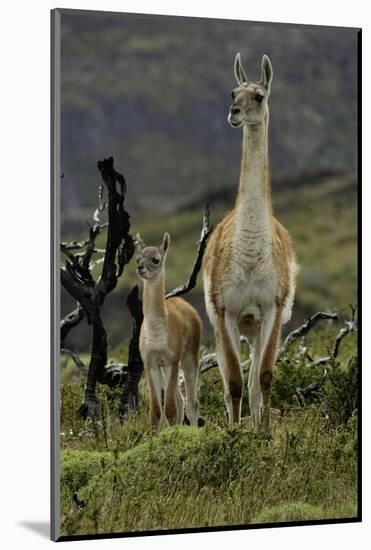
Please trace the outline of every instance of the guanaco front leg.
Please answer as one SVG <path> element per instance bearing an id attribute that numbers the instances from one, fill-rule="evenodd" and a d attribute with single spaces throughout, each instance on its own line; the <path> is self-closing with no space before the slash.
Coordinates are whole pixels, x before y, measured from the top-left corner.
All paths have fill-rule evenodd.
<path id="1" fill-rule="evenodd" d="M 230 317 L 224 317 L 220 320 L 216 336 L 217 346 L 217 355 L 219 367 L 222 375 L 224 386 L 224 396 L 230 424 L 239 423 L 241 418 L 241 411 L 243 384 L 243 377 L 239 352 L 240 347 L 239 340 L 240 337 L 236 323 Z"/>
<path id="2" fill-rule="evenodd" d="M 147 382 L 149 391 L 150 409 L 150 425 L 153 430 L 158 431 L 160 427 L 162 415 L 161 390 L 161 374 L 159 365 L 157 359 L 152 359 L 145 362 L 145 370 L 147 378 Z"/>

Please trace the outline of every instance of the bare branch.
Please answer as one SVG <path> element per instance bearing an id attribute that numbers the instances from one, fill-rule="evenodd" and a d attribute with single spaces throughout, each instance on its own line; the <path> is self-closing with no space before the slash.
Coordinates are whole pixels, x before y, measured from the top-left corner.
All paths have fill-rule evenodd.
<path id="1" fill-rule="evenodd" d="M 201 359 L 200 358 L 199 365 L 200 373 L 202 374 L 213 368 L 217 367 L 218 366 L 217 357 L 216 353 L 212 353 L 204 355 Z"/>
<path id="2" fill-rule="evenodd" d="M 218 367 L 217 357 L 216 353 L 205 354 L 200 360 L 199 363 L 200 374 L 202 374 L 213 368 Z M 251 365 L 251 359 L 248 359 L 243 362 L 242 362 L 241 366 L 243 371 L 246 372 L 248 371 Z"/>
<path id="3" fill-rule="evenodd" d="M 356 332 L 357 330 L 356 309 L 351 306 L 352 310 L 352 319 L 349 321 L 344 321 L 344 326 L 340 330 L 336 337 L 333 347 L 329 355 L 318 359 L 313 362 L 314 366 L 325 364 L 335 359 L 338 355 L 341 343 L 344 338 L 351 333 Z"/>
<path id="4" fill-rule="evenodd" d="M 71 350 L 63 347 L 60 349 L 61 354 L 69 355 L 73 360 L 78 368 L 86 372 L 86 367 L 85 365 L 77 354 Z"/>
<path id="5" fill-rule="evenodd" d="M 90 271 L 91 270 L 98 265 L 102 264 L 104 261 L 104 257 L 102 257 L 98 259 L 90 262 L 89 267 Z"/>
<path id="6" fill-rule="evenodd" d="M 105 209 L 107 205 L 107 204 L 103 199 L 104 192 L 104 188 L 101 184 L 98 189 L 98 192 L 99 204 L 95 211 L 93 215 L 93 219 L 95 223 L 95 226 L 100 226 L 100 215 Z"/>
<path id="7" fill-rule="evenodd" d="M 85 316 L 85 313 L 82 307 L 77 303 L 77 308 L 68 314 L 65 318 L 61 320 L 60 325 L 60 330 L 61 348 L 65 348 L 64 347 L 65 340 L 68 334 L 71 329 L 78 325 Z"/>
<path id="8" fill-rule="evenodd" d="M 324 320 L 322 319 L 331 320 L 337 320 L 339 316 L 335 313 L 318 312 L 311 317 L 301 326 L 290 333 L 288 335 L 285 339 L 281 347 L 278 356 L 278 360 L 282 357 L 291 343 L 296 340 L 300 338 L 309 332 L 319 320 Z"/>
<path id="9" fill-rule="evenodd" d="M 65 242 L 61 242 L 61 248 L 65 250 L 76 250 L 84 248 L 89 242 L 89 240 L 84 240 L 86 241 L 77 241 Z"/>
<path id="10" fill-rule="evenodd" d="M 196 286 L 197 282 L 197 277 L 199 272 L 201 268 L 203 257 L 206 247 L 209 235 L 211 234 L 213 227 L 210 227 L 209 221 L 210 213 L 209 209 L 209 205 L 207 205 L 203 213 L 203 223 L 199 243 L 198 241 L 198 246 L 196 258 L 191 274 L 187 283 L 174 289 L 166 295 L 166 298 L 170 298 L 176 296 L 180 296 L 190 291 Z"/>

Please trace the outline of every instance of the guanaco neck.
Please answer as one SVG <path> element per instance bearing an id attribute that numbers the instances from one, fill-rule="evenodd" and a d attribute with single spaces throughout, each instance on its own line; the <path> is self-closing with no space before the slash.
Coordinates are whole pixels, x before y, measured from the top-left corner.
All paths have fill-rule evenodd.
<path id="1" fill-rule="evenodd" d="M 161 270 L 153 279 L 148 280 L 144 280 L 143 289 L 143 305 L 144 321 L 148 324 L 152 320 L 157 320 L 166 319 L 165 296 L 165 277 L 164 266 Z"/>
<path id="2" fill-rule="evenodd" d="M 268 147 L 268 134 L 269 116 L 267 112 L 265 120 L 262 124 L 252 125 L 245 125 L 243 128 L 243 135 L 242 154 L 239 186 L 236 204 L 237 222 L 237 227 L 244 228 L 248 228 L 253 224 L 253 230 L 257 232 L 269 226 L 269 222 L 272 215 L 272 206 L 269 170 Z"/>

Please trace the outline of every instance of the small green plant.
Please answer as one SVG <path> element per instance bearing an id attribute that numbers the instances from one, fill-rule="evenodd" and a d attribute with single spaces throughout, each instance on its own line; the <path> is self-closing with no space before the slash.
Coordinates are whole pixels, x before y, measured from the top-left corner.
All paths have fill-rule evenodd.
<path id="1" fill-rule="evenodd" d="M 325 389 L 328 411 L 329 416 L 334 423 L 338 425 L 346 425 L 350 420 L 358 408 L 358 360 L 357 356 L 352 356 L 345 365 L 335 361 L 333 362 L 328 370 L 328 378 Z"/>

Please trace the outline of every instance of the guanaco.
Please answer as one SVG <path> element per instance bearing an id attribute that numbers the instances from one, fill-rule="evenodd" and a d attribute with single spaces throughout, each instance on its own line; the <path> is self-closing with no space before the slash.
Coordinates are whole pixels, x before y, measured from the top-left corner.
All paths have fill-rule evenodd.
<path id="1" fill-rule="evenodd" d="M 290 319 L 294 298 L 296 265 L 292 242 L 288 232 L 273 215 L 268 153 L 268 136 L 269 114 L 268 103 L 273 75 L 272 64 L 265 54 L 262 59 L 260 81 L 248 80 L 238 52 L 235 59 L 234 69 L 237 85 L 232 92 L 232 103 L 229 110 L 228 121 L 232 128 L 243 128 L 242 157 L 238 192 L 235 205 L 216 228 L 208 244 L 203 261 L 203 274 L 206 309 L 215 332 L 217 358 L 223 381 L 225 401 L 230 423 L 240 422 L 243 385 L 243 376 L 240 358 L 240 334 L 245 335 L 249 340 L 252 357 L 248 383 L 250 411 L 254 428 L 258 429 L 263 419 L 263 429 L 269 430 L 270 401 L 273 370 L 275 364 L 282 324 Z"/>
<path id="2" fill-rule="evenodd" d="M 184 418 L 184 402 L 179 383 L 179 370 L 183 369 L 186 399 L 185 410 L 191 426 L 197 426 L 199 414 L 198 391 L 198 378 L 199 374 L 198 357 L 202 331 L 202 321 L 195 309 L 181 297 L 165 298 L 165 263 L 170 243 L 170 234 L 165 233 L 160 247 L 146 246 L 139 233 L 136 237 L 137 256 L 136 257 L 137 273 L 143 280 L 143 310 L 144 318 L 140 335 L 140 350 L 144 365 L 149 393 L 150 405 L 149 421 L 152 429 L 159 430 L 164 412 L 168 425 L 181 424 Z M 165 394 L 162 400 L 162 388 L 161 371 L 165 381 Z"/>

